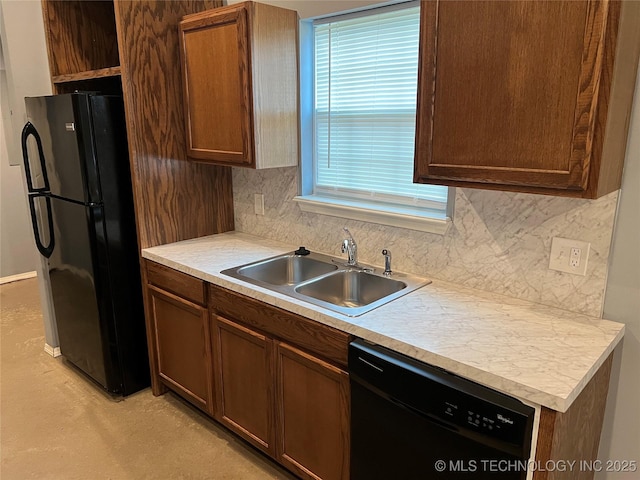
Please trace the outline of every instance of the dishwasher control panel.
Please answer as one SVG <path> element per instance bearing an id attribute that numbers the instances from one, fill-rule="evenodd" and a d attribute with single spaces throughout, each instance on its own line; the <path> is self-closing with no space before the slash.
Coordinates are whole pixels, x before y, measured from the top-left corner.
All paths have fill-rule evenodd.
<path id="1" fill-rule="evenodd" d="M 459 395 L 463 392 L 455 392 L 452 396 L 457 398 L 448 397 L 440 400 L 440 417 L 443 421 L 451 423 L 458 427 L 491 436 L 512 443 L 518 443 L 527 427 L 529 420 L 529 415 L 513 411 L 486 401 L 474 395 L 465 394 Z"/>

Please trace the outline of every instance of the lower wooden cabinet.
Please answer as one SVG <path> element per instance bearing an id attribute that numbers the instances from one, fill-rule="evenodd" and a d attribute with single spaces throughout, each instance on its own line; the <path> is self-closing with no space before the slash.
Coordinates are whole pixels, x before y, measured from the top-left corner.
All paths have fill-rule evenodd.
<path id="1" fill-rule="evenodd" d="M 273 358 L 272 349 L 273 341 L 262 334 L 220 317 L 212 316 L 213 341 L 216 393 L 218 407 L 216 417 L 221 422 L 257 447 L 274 456 L 273 399 Z"/>
<path id="2" fill-rule="evenodd" d="M 212 394 L 211 351 L 207 309 L 178 296 L 150 285 L 148 290 L 154 333 L 155 354 L 157 358 L 157 371 L 161 381 L 170 388 L 174 390 L 208 413 L 213 414 L 214 410 Z"/>
<path id="3" fill-rule="evenodd" d="M 214 374 L 216 389 L 217 405 L 215 417 L 229 428 L 303 478 L 329 480 L 349 479 L 349 419 L 350 403 L 348 374 L 341 369 L 317 357 L 253 329 L 212 313 L 211 320 L 214 357 Z"/>
<path id="4" fill-rule="evenodd" d="M 350 432 L 350 388 L 346 369 L 349 335 L 327 326 L 255 300 L 206 283 L 199 279 L 146 260 L 147 286 L 147 322 L 154 395 L 159 395 L 169 388 L 209 414 L 228 428 L 302 478 L 318 480 L 345 480 L 349 478 Z"/>
<path id="5" fill-rule="evenodd" d="M 345 371 L 285 343 L 276 342 L 277 423 L 277 455 L 280 462 L 298 474 L 307 478 L 329 480 L 349 479 L 349 475 L 350 417 L 349 377 Z"/>

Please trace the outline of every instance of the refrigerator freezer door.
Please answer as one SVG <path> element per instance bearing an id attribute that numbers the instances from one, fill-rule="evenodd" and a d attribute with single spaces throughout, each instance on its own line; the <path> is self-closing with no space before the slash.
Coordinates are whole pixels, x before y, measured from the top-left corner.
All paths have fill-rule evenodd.
<path id="1" fill-rule="evenodd" d="M 68 94 L 52 96 L 25 98 L 28 119 L 39 139 L 42 153 L 44 157 L 49 188 L 52 195 L 84 203 L 101 201 L 95 173 L 93 148 L 91 140 L 91 123 L 87 105 L 86 94 Z M 36 170 L 35 148 L 30 148 L 29 157 L 31 169 Z M 36 178 L 32 178 L 32 183 L 39 183 Z M 87 159 L 89 164 L 87 169 Z"/>
<path id="2" fill-rule="evenodd" d="M 114 382 L 108 341 L 107 322 L 100 320 L 110 312 L 104 312 L 104 300 L 109 298 L 107 282 L 101 278 L 105 273 L 105 268 L 99 258 L 100 240 L 96 230 L 96 225 L 101 225 L 102 207 L 91 207 L 57 198 L 50 198 L 56 245 L 48 261 L 52 295 L 56 316 L 61 352 L 67 359 L 90 376 L 108 390 L 119 390 L 118 381 Z"/>

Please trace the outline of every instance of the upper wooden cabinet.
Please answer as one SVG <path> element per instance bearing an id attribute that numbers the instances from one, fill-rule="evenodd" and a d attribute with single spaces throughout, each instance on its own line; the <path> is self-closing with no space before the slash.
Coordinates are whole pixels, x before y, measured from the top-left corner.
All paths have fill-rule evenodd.
<path id="1" fill-rule="evenodd" d="M 419 182 L 591 198 L 596 198 L 619 188 L 638 56 L 638 7 L 632 2 L 621 2 L 592 0 L 546 2 L 444 1 L 422 2 L 418 106 L 416 138 L 415 181 Z"/>
<path id="2" fill-rule="evenodd" d="M 297 57 L 298 25 L 298 12 L 253 2 L 245 2 L 184 17 L 180 25 L 180 31 L 187 147 L 187 154 L 191 159 L 224 165 L 264 168 L 294 166 L 298 165 L 298 61 Z"/>
<path id="3" fill-rule="evenodd" d="M 116 77 L 121 74 L 116 27 L 114 5 L 113 0 L 88 2 L 81 0 L 70 0 L 62 1 L 44 0 L 42 4 L 52 82 L 56 93 L 65 93 L 80 89 L 105 90 L 105 86 L 110 87 L 105 81 L 91 84 L 83 84 L 78 82 Z"/>

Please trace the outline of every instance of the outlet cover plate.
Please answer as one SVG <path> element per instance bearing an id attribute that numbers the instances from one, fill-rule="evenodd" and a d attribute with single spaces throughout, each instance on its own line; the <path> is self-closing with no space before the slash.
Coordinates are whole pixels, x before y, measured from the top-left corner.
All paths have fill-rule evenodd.
<path id="1" fill-rule="evenodd" d="M 558 237 L 554 237 L 552 240 L 549 268 L 555 270 L 568 273 L 585 276 L 586 272 L 590 247 L 590 243 L 582 241 L 569 239 Z"/>
<path id="2" fill-rule="evenodd" d="M 255 214 L 260 215 L 264 215 L 265 210 L 264 209 L 264 194 L 254 194 L 254 210 Z"/>

